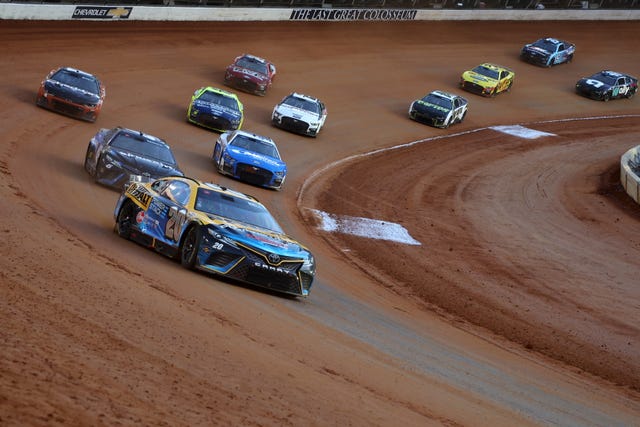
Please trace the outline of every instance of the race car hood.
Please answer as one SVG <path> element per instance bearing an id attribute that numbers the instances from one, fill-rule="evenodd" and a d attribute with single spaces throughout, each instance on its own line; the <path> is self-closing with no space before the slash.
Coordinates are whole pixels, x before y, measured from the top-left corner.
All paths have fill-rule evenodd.
<path id="1" fill-rule="evenodd" d="M 79 88 L 61 83 L 55 80 L 50 79 L 45 81 L 44 87 L 47 92 L 57 97 L 65 99 L 79 104 L 88 105 L 96 105 L 99 103 L 100 99 L 99 95 L 83 90 Z"/>
<path id="2" fill-rule="evenodd" d="M 578 81 L 577 85 L 581 88 L 596 91 L 604 91 L 608 90 L 611 86 L 601 81 L 591 78 L 583 78 Z"/>
<path id="3" fill-rule="evenodd" d="M 126 171 L 133 175 L 148 175 L 155 178 L 158 178 L 166 176 L 182 176 L 184 175 L 182 171 L 174 165 L 165 163 L 154 159 L 149 159 L 127 151 L 111 149 L 107 152 L 111 158 L 119 162 Z"/>
<path id="4" fill-rule="evenodd" d="M 310 255 L 306 248 L 296 241 L 284 234 L 271 231 L 248 225 L 243 223 L 230 220 L 227 218 L 210 215 L 209 217 L 215 222 L 212 224 L 219 233 L 243 246 L 248 247 L 263 253 L 275 253 L 282 257 L 299 258 L 306 258 Z"/>
<path id="5" fill-rule="evenodd" d="M 418 111 L 423 114 L 427 114 L 432 117 L 436 117 L 445 118 L 449 114 L 450 110 L 444 107 L 424 101 L 421 99 L 414 102 L 414 108 Z"/>
<path id="6" fill-rule="evenodd" d="M 227 148 L 227 153 L 239 162 L 251 164 L 273 171 L 277 171 L 285 169 L 285 163 L 281 160 L 252 151 L 231 146 Z"/>
<path id="7" fill-rule="evenodd" d="M 200 100 L 195 100 L 193 103 L 193 107 L 199 111 L 199 112 L 209 114 L 214 116 L 230 118 L 231 119 L 239 119 L 241 116 L 240 112 L 225 106 Z"/>
<path id="8" fill-rule="evenodd" d="M 268 75 L 251 70 L 247 68 L 236 66 L 231 66 L 228 70 L 229 73 L 237 77 L 240 77 L 252 81 L 259 83 L 266 83 L 269 79 Z"/>
<path id="9" fill-rule="evenodd" d="M 465 71 L 463 74 L 463 79 L 483 86 L 493 86 L 497 84 L 498 80 L 483 75 L 473 71 Z"/>
<path id="10" fill-rule="evenodd" d="M 299 120 L 303 120 L 309 122 L 316 122 L 320 120 L 320 115 L 310 111 L 303 109 L 284 104 L 282 104 L 277 107 L 276 111 L 280 114 L 286 116 L 292 117 Z"/>

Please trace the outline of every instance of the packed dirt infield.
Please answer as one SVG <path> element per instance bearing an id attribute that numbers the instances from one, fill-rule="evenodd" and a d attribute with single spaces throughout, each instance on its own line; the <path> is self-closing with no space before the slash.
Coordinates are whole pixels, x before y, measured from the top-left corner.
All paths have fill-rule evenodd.
<path id="1" fill-rule="evenodd" d="M 0 425 L 492 425 L 637 425 L 640 414 L 640 208 L 629 201 L 618 183 L 620 154 L 640 143 L 640 99 L 595 102 L 575 95 L 572 87 L 579 78 L 607 68 L 640 76 L 638 22 L 438 23 L 53 23 L 0 22 L 2 90 L 0 101 L 0 236 Z M 188 271 L 176 263 L 113 234 L 113 210 L 118 193 L 93 183 L 81 167 L 88 141 L 99 128 L 119 125 L 138 129 L 167 139 L 186 173 L 255 195 L 269 207 L 287 232 L 309 246 L 318 259 L 318 276 L 309 298 L 291 299 Z M 221 86 L 225 67 L 242 52 L 268 57 L 279 67 L 274 85 L 264 98 L 238 92 L 245 105 L 245 129 L 274 137 L 289 167 L 289 177 L 281 192 L 257 188 L 217 175 L 210 158 L 216 134 L 186 123 L 186 108 L 193 90 L 205 85 Z M 36 88 L 49 70 L 65 64 L 98 74 L 108 89 L 103 111 L 95 124 L 85 123 L 35 107 Z M 269 125 L 272 107 L 291 90 L 318 96 L 329 110 L 326 126 L 315 140 L 288 133 Z M 434 89 L 456 92 L 470 100 L 465 122 L 444 131 L 408 120 L 408 103 Z M 457 89 L 460 72 L 486 60 L 504 65 L 517 72 L 513 91 L 488 100 Z M 317 212 L 399 223 L 419 245 L 324 231 Z M 548 34 L 577 43 L 574 62 L 545 70 L 519 61 L 518 52 L 523 44 Z M 498 125 L 519 125 L 546 134 L 534 139 L 502 132 Z"/>

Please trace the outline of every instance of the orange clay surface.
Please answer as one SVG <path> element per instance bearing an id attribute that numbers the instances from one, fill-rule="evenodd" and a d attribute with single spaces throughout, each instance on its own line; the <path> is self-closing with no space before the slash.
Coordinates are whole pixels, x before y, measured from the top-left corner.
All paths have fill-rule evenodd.
<path id="1" fill-rule="evenodd" d="M 575 81 L 605 68 L 640 75 L 638 22 L 557 22 L 258 23 L 4 22 L 0 25 L 0 237 L 0 425 L 22 425 L 491 426 L 538 425 L 588 426 L 637 425 L 640 414 L 640 209 L 620 190 L 619 156 L 640 142 L 640 99 L 597 102 L 574 94 Z M 318 276 L 309 298 L 287 298 L 183 269 L 180 264 L 115 235 L 113 211 L 119 193 L 93 183 L 82 167 L 88 140 L 101 128 L 121 125 L 166 138 L 185 173 L 255 195 L 269 207 L 287 232 L 309 246 L 318 260 Z M 205 85 L 222 86 L 224 68 L 244 51 L 271 59 L 279 69 L 273 86 L 264 98 L 238 92 L 245 106 L 244 129 L 273 137 L 291 171 L 282 192 L 259 189 L 217 174 L 210 157 L 217 134 L 186 123 L 186 108 L 193 90 Z M 63 64 L 91 72 L 103 79 L 107 93 L 101 115 L 93 125 L 35 107 L 36 90 L 48 71 Z M 271 127 L 271 108 L 292 90 L 321 98 L 329 108 L 326 126 L 314 140 Z M 470 100 L 465 122 L 441 131 L 407 119 L 409 103 L 436 88 L 458 93 Z M 512 91 L 490 99 L 463 92 L 457 86 L 460 73 L 486 60 L 507 66 L 517 73 Z M 419 245 L 326 231 L 317 212 L 399 223 Z M 549 34 L 577 44 L 574 62 L 547 69 L 520 62 L 518 55 L 523 44 Z M 517 124 L 553 135 L 532 139 L 507 134 L 488 127 Z M 420 140 L 409 147 L 367 153 Z"/>

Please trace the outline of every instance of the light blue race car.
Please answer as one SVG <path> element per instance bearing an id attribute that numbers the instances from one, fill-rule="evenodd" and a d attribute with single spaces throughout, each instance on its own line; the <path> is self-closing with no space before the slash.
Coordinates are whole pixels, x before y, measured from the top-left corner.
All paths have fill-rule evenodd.
<path id="1" fill-rule="evenodd" d="M 286 178 L 287 172 L 287 165 L 282 159 L 275 143 L 271 138 L 240 130 L 222 133 L 216 141 L 212 157 L 219 172 L 254 185 L 280 190 Z"/>

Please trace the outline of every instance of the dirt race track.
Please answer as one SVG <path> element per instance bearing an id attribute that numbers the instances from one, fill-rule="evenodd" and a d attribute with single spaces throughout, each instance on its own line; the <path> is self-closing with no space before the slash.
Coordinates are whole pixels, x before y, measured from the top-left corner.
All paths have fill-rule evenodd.
<path id="1" fill-rule="evenodd" d="M 0 425 L 123 425 L 512 426 L 516 425 L 633 426 L 640 420 L 640 209 L 622 193 L 618 180 L 620 154 L 640 143 L 640 99 L 593 102 L 572 92 L 577 79 L 605 68 L 640 75 L 638 22 L 406 23 L 28 23 L 3 21 L 0 26 L 0 90 L 0 237 Z M 99 128 L 120 125 L 166 138 L 186 173 L 255 195 L 268 205 L 288 233 L 306 243 L 317 256 L 319 272 L 310 298 L 291 299 L 191 272 L 170 260 L 114 235 L 112 213 L 118 193 L 93 183 L 81 167 L 88 141 Z M 289 166 L 289 177 L 282 192 L 260 189 L 217 175 L 209 158 L 217 135 L 185 122 L 189 96 L 201 85 L 221 86 L 225 66 L 243 51 L 267 57 L 278 65 L 276 82 L 265 98 L 239 93 L 245 105 L 245 129 L 274 137 Z M 408 103 L 434 89 L 456 91 L 460 72 L 487 60 L 508 66 L 517 73 L 513 91 L 488 100 L 468 93 L 469 113 L 463 123 L 442 131 L 407 120 Z M 107 95 L 102 115 L 91 125 L 35 107 L 35 92 L 46 72 L 63 64 L 95 73 L 106 83 Z M 315 140 L 270 127 L 270 111 L 282 97 L 293 90 L 320 97 L 328 107 L 327 125 Z M 413 245 L 324 231 L 316 211 L 400 223 L 419 244 Z M 577 43 L 574 62 L 545 70 L 518 61 L 520 46 L 547 34 Z M 489 127 L 516 124 L 551 134 L 531 140 Z M 421 143 L 369 155 L 365 153 L 416 141 Z"/>

